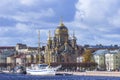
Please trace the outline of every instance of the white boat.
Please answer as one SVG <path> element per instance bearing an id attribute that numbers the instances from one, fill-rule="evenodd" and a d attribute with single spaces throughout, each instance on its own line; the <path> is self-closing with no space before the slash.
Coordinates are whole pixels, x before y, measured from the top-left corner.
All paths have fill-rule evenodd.
<path id="1" fill-rule="evenodd" d="M 27 74 L 34 75 L 55 75 L 57 70 L 62 66 L 52 67 L 48 66 L 50 65 L 44 64 L 39 64 L 37 65 L 33 65 L 29 68 L 26 69 Z"/>

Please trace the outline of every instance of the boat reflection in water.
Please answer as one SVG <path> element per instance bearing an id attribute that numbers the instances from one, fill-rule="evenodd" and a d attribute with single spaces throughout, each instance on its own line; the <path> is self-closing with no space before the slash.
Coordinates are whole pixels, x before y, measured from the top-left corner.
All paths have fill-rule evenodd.
<path id="1" fill-rule="evenodd" d="M 60 66 L 62 65 L 60 65 L 56 67 L 52 67 L 46 64 L 39 64 L 35 65 L 31 65 L 31 67 L 30 68 L 26 68 L 26 73 L 32 75 L 55 75 L 57 70 L 62 67 Z"/>

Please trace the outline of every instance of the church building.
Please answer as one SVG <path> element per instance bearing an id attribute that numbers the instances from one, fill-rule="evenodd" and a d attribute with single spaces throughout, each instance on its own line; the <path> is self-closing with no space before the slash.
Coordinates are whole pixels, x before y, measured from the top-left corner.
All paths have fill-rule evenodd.
<path id="1" fill-rule="evenodd" d="M 80 54 L 80 50 L 76 42 L 77 39 L 76 39 L 74 31 L 71 37 L 69 34 L 68 28 L 64 25 L 65 24 L 61 21 L 59 25 L 58 27 L 57 25 L 57 27 L 54 33 L 55 33 L 54 36 L 51 36 L 51 32 L 49 30 L 49 34 L 46 47 L 45 48 L 45 53 L 44 57 L 45 59 L 45 63 L 55 63 L 53 62 L 62 63 L 72 63 L 77 62 L 77 58 Z"/>

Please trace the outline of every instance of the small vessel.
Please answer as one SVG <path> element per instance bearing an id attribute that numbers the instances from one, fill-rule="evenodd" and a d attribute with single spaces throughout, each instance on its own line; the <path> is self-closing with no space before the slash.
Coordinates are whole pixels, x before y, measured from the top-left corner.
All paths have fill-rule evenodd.
<path id="1" fill-rule="evenodd" d="M 31 67 L 30 68 L 26 68 L 26 73 L 32 75 L 56 75 L 56 71 L 61 67 L 61 65 L 56 67 L 52 67 L 46 64 L 39 64 L 35 65 L 31 65 Z"/>
<path id="2" fill-rule="evenodd" d="M 13 73 L 22 74 L 26 74 L 26 68 L 23 66 L 18 65 L 20 66 L 16 66 L 9 72 Z"/>

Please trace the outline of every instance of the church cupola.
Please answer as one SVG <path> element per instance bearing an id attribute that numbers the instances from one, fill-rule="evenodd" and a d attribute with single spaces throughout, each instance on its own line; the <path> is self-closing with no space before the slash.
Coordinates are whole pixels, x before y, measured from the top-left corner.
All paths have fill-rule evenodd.
<path id="1" fill-rule="evenodd" d="M 66 26 L 64 24 L 62 20 L 61 20 L 59 25 L 56 29 L 55 32 L 55 36 L 58 40 L 60 42 L 63 44 L 67 38 L 68 41 L 68 30 Z"/>
<path id="2" fill-rule="evenodd" d="M 75 32 L 73 30 L 72 41 L 72 47 L 75 47 L 76 43 L 76 39 L 77 40 L 75 36 Z"/>
<path id="3" fill-rule="evenodd" d="M 77 38 L 75 36 L 75 31 L 73 31 L 72 38 L 72 40 L 77 40 Z"/>

